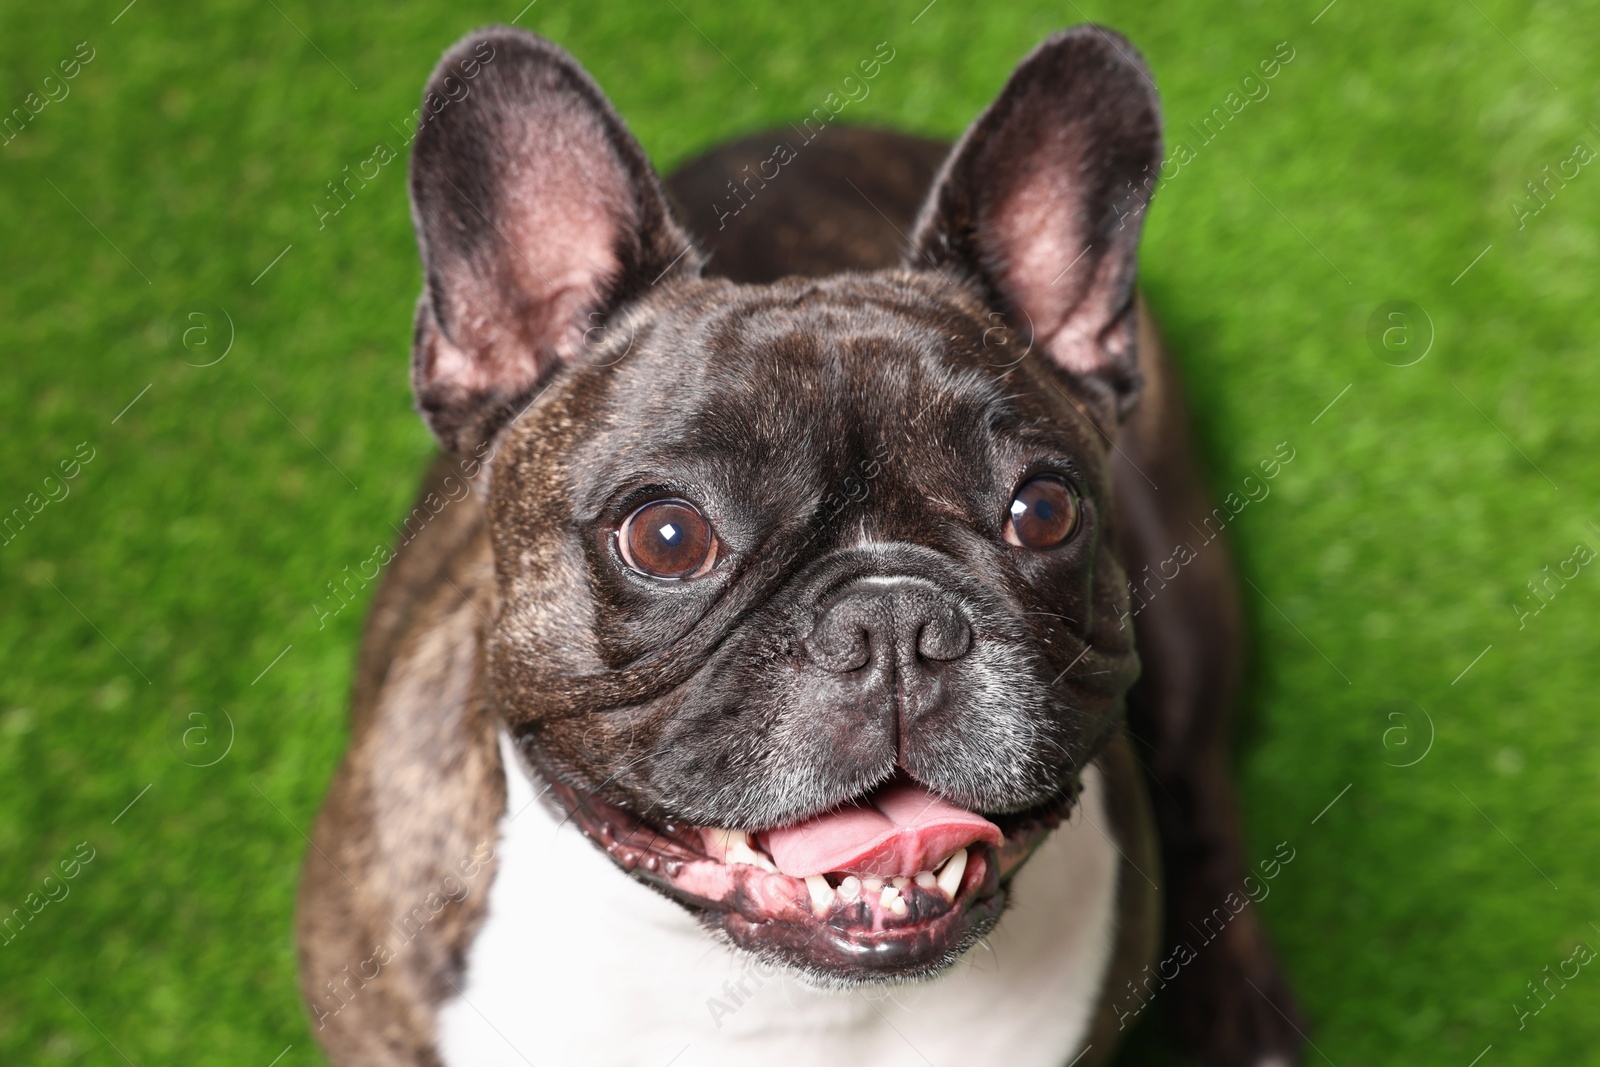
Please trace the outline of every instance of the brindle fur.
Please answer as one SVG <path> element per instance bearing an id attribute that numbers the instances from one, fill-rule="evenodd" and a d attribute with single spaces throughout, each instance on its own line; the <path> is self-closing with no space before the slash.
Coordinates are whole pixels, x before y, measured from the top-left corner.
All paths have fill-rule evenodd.
<path id="1" fill-rule="evenodd" d="M 313 834 L 298 910 L 302 986 L 313 1004 L 313 1027 L 333 1062 L 344 1064 L 438 1063 L 432 1044 L 436 1008 L 454 992 L 493 874 L 492 859 L 481 866 L 465 898 L 438 906 L 446 877 L 493 839 L 504 796 L 494 708 L 485 666 L 487 632 L 501 610 L 482 488 L 461 496 L 463 457 L 446 456 L 428 474 L 421 500 L 446 503 L 398 553 L 380 586 L 361 648 L 348 751 Z M 1111 787 L 1107 805 L 1124 858 L 1118 941 L 1086 1063 L 1106 1061 L 1120 1034 L 1112 1004 L 1161 947 L 1157 883 L 1165 872 L 1168 938 L 1241 886 L 1245 863 L 1226 760 L 1227 723 L 1237 690 L 1243 630 L 1231 561 L 1219 541 L 1209 546 L 1138 618 L 1137 641 L 1144 674 L 1127 697 L 1133 743 L 1119 729 L 1099 757 Z M 766 158 L 783 132 L 734 142 L 685 165 L 668 186 L 681 218 L 708 257 L 707 273 L 746 282 L 896 267 L 946 148 L 935 142 L 876 131 L 835 129 L 808 145 L 740 216 L 718 229 L 714 207 L 746 165 Z M 1110 426 L 1119 554 L 1128 575 L 1164 557 L 1210 512 L 1209 493 L 1194 461 L 1178 383 L 1149 318 L 1141 308 L 1138 331 L 1142 396 L 1120 427 L 1092 397 L 1081 404 Z M 1167 996 L 1187 1047 L 1206 1064 L 1253 1064 L 1270 1052 L 1293 1058 L 1300 1043 L 1278 1010 L 1299 1017 L 1254 910 L 1246 908 L 1185 970 Z M 408 940 L 392 924 L 422 907 L 429 920 Z M 404 946 L 371 975 L 378 943 Z"/>

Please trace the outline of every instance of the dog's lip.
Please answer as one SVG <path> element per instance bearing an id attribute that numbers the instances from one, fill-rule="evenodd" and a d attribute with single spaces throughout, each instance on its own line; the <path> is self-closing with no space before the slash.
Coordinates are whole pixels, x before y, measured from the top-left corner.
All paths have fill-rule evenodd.
<path id="1" fill-rule="evenodd" d="M 877 979 L 931 972 L 948 963 L 999 919 L 1012 879 L 1036 847 L 1069 813 L 1077 795 L 1074 788 L 1024 812 L 989 816 L 1003 831 L 1000 846 L 980 842 L 971 847 L 954 896 L 913 882 L 899 891 L 906 906 L 891 913 L 880 896 L 868 905 L 866 893 L 847 903 L 841 895 L 820 915 L 808 882 L 746 862 L 727 862 L 709 853 L 702 827 L 673 819 L 653 820 L 593 795 L 585 796 L 555 777 L 547 777 L 550 795 L 583 834 L 627 872 L 689 908 L 703 921 L 746 949 L 784 959 L 808 971 L 846 979 Z M 829 877 L 830 890 L 841 887 Z"/>

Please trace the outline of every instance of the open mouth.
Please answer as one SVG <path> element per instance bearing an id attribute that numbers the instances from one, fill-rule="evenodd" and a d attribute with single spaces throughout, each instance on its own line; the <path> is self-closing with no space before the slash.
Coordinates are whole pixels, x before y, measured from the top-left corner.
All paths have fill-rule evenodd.
<path id="1" fill-rule="evenodd" d="M 1009 880 L 1072 808 L 1076 789 L 1026 812 L 987 816 L 958 807 L 902 775 L 849 804 L 785 826 L 756 831 L 652 821 L 596 797 L 585 797 L 551 777 L 551 795 L 577 826 L 624 869 L 694 910 L 702 921 L 743 948 L 796 967 L 816 980 L 838 983 L 905 978 L 936 972 L 954 961 L 994 926 L 1004 908 Z"/>

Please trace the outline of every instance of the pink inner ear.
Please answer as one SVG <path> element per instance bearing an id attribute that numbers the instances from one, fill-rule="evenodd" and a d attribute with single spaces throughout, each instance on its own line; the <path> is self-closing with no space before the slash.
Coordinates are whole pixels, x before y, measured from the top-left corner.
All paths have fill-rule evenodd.
<path id="1" fill-rule="evenodd" d="M 518 290 L 528 294 L 531 305 L 544 307 L 537 314 L 539 337 L 562 359 L 574 355 L 589 324 L 583 318 L 584 305 L 592 304 L 620 267 L 615 250 L 620 233 L 631 232 L 637 221 L 623 166 L 592 114 L 574 109 L 566 116 L 551 116 L 544 126 L 525 129 L 522 142 L 510 154 L 499 180 L 506 197 L 507 236 L 517 248 L 507 260 Z"/>
<path id="2" fill-rule="evenodd" d="M 466 212 L 481 212 L 495 233 L 468 273 L 447 286 L 455 345 L 442 337 L 430 347 L 428 382 L 472 393 L 494 391 L 513 395 L 541 378 L 553 362 L 574 358 L 582 349 L 586 331 L 597 324 L 586 317 L 620 267 L 616 249 L 620 234 L 633 225 L 635 213 L 622 167 L 593 117 L 574 108 L 521 131 L 520 142 L 506 146 L 495 180 L 501 196 L 494 206 L 473 203 Z"/>
<path id="3" fill-rule="evenodd" d="M 1035 157 L 1004 200 L 993 208 L 990 220 L 997 243 L 998 278 L 1023 327 L 1031 323 L 1035 343 L 1070 373 L 1092 374 L 1104 361 L 1095 332 L 1106 320 L 1091 306 L 1093 294 L 1106 288 L 1095 283 L 1109 249 L 1096 247 L 1082 236 L 1089 231 L 1081 216 L 1086 191 L 1074 188 L 1070 161 L 1078 156 L 1060 142 Z"/>

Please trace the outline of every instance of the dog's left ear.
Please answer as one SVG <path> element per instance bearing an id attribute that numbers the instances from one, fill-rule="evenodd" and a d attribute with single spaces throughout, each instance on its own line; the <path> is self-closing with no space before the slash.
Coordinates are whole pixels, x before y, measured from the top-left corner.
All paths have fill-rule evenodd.
<path id="1" fill-rule="evenodd" d="M 1066 373 L 1106 430 L 1131 409 L 1138 393 L 1134 284 L 1138 238 L 1161 160 L 1161 123 L 1157 95 L 1144 61 L 1123 37 L 1098 26 L 1081 26 L 1051 36 L 1022 61 L 994 103 L 970 127 L 945 162 L 914 228 L 907 266 L 952 269 L 975 279 L 1009 324 Z"/>

